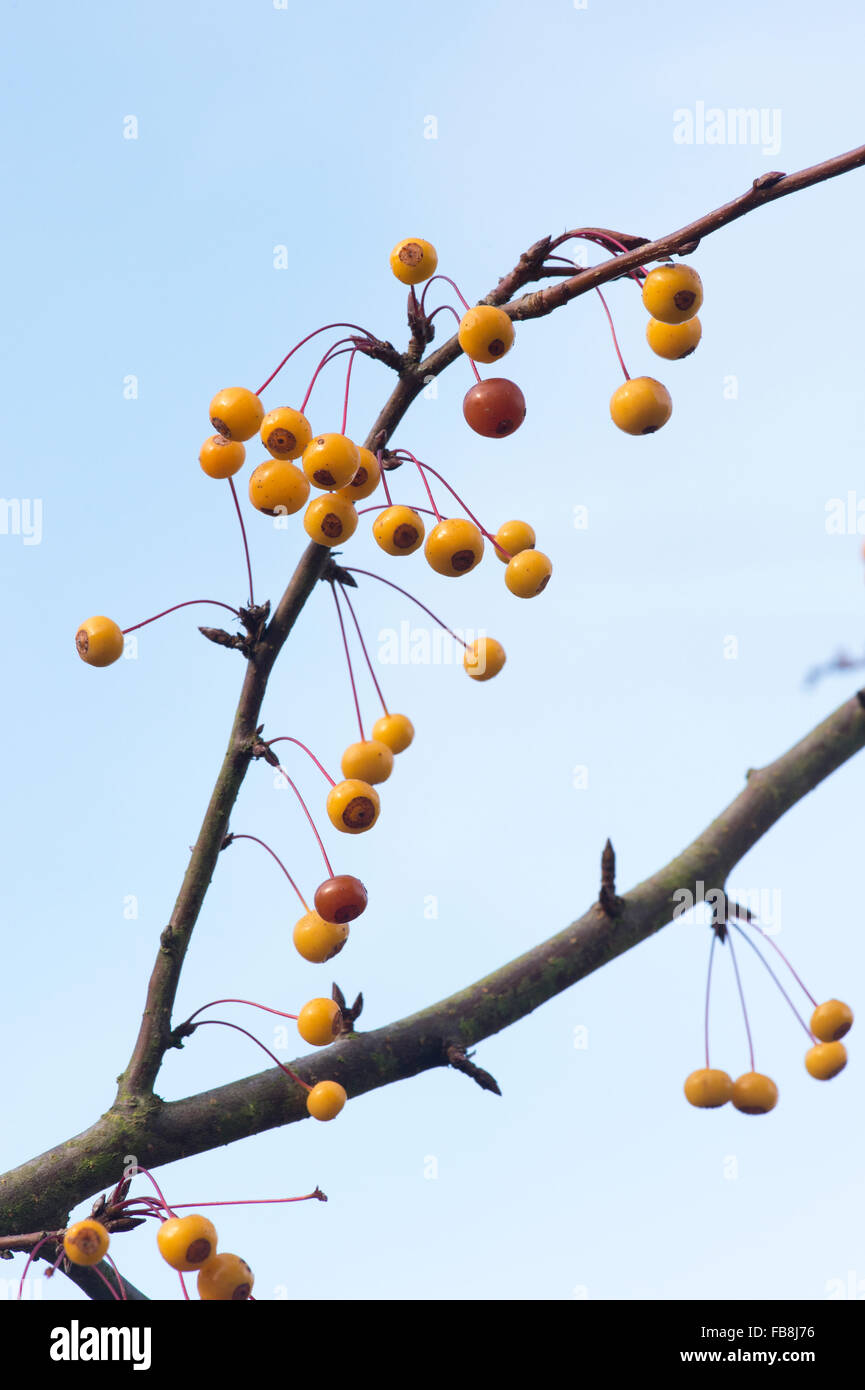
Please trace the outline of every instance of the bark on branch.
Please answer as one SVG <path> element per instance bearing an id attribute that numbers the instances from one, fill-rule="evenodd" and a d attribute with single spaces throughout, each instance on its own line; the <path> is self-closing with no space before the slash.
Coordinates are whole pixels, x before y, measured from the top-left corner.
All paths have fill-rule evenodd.
<path id="1" fill-rule="evenodd" d="M 326 1048 L 289 1064 L 308 1085 L 326 1077 L 338 1080 L 352 1097 L 450 1063 L 455 1056 L 512 1024 L 570 986 L 644 940 L 672 920 L 679 890 L 704 885 L 723 889 L 733 867 L 783 815 L 865 745 L 865 691 L 859 691 L 778 760 L 750 772 L 742 792 L 691 844 L 659 871 L 623 895 L 620 914 L 611 919 L 597 902 L 563 931 L 461 991 L 410 1016 L 368 1033 L 352 1033 Z M 307 1117 L 304 1092 L 275 1068 L 172 1103 L 153 1100 L 147 1109 L 113 1108 L 88 1130 L 0 1178 L 0 1232 L 34 1228 L 48 1212 L 51 1228 L 63 1226 L 70 1207 L 116 1180 L 124 1155 L 135 1154 L 139 1165 L 152 1168 Z"/>
<path id="2" fill-rule="evenodd" d="M 70 1207 L 113 1181 L 129 1153 L 151 1167 L 305 1117 L 304 1095 L 277 1069 L 167 1105 L 153 1094 L 153 1086 L 172 1034 L 172 1011 L 185 955 L 228 829 L 231 811 L 260 741 L 260 713 L 271 670 L 302 608 L 333 562 L 329 549 L 309 544 L 267 626 L 247 630 L 245 675 L 227 749 L 174 909 L 160 940 L 137 1040 L 111 1109 L 86 1132 L 0 1178 L 0 1234 L 35 1228 L 62 1229 Z M 861 696 L 849 701 L 783 758 L 751 776 L 742 794 L 683 854 L 620 900 L 605 894 L 605 909 L 596 903 L 565 931 L 453 997 L 374 1033 L 347 1035 L 331 1048 L 292 1064 L 304 1080 L 337 1077 L 352 1096 L 438 1065 L 509 1024 L 656 931 L 670 918 L 673 892 L 701 880 L 721 886 L 733 865 L 789 807 L 865 744 L 865 702 Z M 762 175 L 745 194 L 675 232 L 650 243 L 628 234 L 608 234 L 630 249 L 515 300 L 512 296 L 525 285 L 552 272 L 544 258 L 573 234 L 539 240 L 482 302 L 502 305 L 513 319 L 538 318 L 645 263 L 693 249 L 701 239 L 762 205 L 864 165 L 865 146 L 792 175 Z M 421 362 L 377 339 L 368 353 L 397 371 L 398 381 L 365 440 L 366 448 L 382 449 L 426 383 L 461 355 L 456 335 Z M 423 340 L 423 324 L 414 324 L 414 341 Z"/>

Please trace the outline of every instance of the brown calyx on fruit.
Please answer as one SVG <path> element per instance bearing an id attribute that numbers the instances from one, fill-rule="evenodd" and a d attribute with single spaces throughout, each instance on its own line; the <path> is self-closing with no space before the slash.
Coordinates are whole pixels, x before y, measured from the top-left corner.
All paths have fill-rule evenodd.
<path id="1" fill-rule="evenodd" d="M 203 1263 L 209 1257 L 212 1252 L 212 1246 L 210 1241 L 205 1238 L 199 1238 L 192 1242 L 188 1247 L 185 1254 L 186 1262 L 197 1264 Z"/>
<path id="2" fill-rule="evenodd" d="M 323 534 L 329 538 L 338 538 L 342 535 L 343 529 L 343 523 L 339 516 L 333 513 L 327 513 L 321 522 L 320 527 Z"/>
<path id="3" fill-rule="evenodd" d="M 369 475 L 367 469 L 361 465 L 351 481 L 350 486 L 359 488 L 365 484 Z"/>
<path id="4" fill-rule="evenodd" d="M 474 552 L 469 549 L 464 549 L 454 553 L 451 557 L 451 566 L 456 573 L 463 573 L 470 569 L 474 563 L 475 557 Z"/>
<path id="5" fill-rule="evenodd" d="M 499 338 L 497 338 L 488 343 L 488 351 L 492 356 L 497 357 L 503 354 L 505 350 L 504 342 Z"/>
<path id="6" fill-rule="evenodd" d="M 89 1256 L 99 1249 L 99 1238 L 97 1233 L 86 1227 L 75 1234 L 70 1242 L 73 1246 L 84 1254 Z"/>
<path id="7" fill-rule="evenodd" d="M 416 266 L 423 260 L 423 249 L 417 242 L 408 242 L 399 249 L 398 258 L 403 264 L 410 266 Z"/>
<path id="8" fill-rule="evenodd" d="M 673 295 L 674 303 L 679 310 L 689 309 L 694 302 L 696 297 L 695 292 L 688 290 L 680 290 Z"/>
<path id="9" fill-rule="evenodd" d="M 213 427 L 224 440 L 230 441 L 230 429 L 222 419 L 218 417 L 210 417 L 210 421 Z"/>
<path id="10" fill-rule="evenodd" d="M 335 481 L 332 474 L 329 470 L 320 469 L 315 471 L 313 475 L 314 481 L 322 487 L 331 488 L 335 487 Z"/>
<path id="11" fill-rule="evenodd" d="M 365 796 L 356 796 L 348 803 L 343 812 L 342 817 L 343 823 L 352 829 L 362 829 L 371 825 L 375 819 L 375 807 L 371 799 Z"/>
<path id="12" fill-rule="evenodd" d="M 393 535 L 393 543 L 400 549 L 406 549 L 412 546 L 417 540 L 419 534 L 417 528 L 408 523 L 402 523 L 395 528 Z"/>
<path id="13" fill-rule="evenodd" d="M 82 657 L 86 655 L 89 649 L 89 635 L 85 629 L 81 627 L 76 634 L 75 640 L 77 651 Z"/>
<path id="14" fill-rule="evenodd" d="M 296 437 L 290 430 L 280 427 L 270 431 L 265 442 L 267 448 L 273 452 L 278 452 L 290 453 L 296 446 Z"/>

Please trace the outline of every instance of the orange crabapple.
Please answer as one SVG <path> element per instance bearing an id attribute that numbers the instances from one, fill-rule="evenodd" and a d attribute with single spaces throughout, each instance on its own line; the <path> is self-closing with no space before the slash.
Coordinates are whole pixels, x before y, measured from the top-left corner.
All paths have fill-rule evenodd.
<path id="1" fill-rule="evenodd" d="M 209 410 L 210 421 L 216 432 L 228 440 L 243 442 L 249 439 L 259 431 L 264 415 L 264 409 L 258 396 L 245 388 L 234 387 L 221 390 L 211 400 Z"/>
<path id="2" fill-rule="evenodd" d="M 310 483 L 302 471 L 288 460 L 270 458 L 259 465 L 249 477 L 249 497 L 253 506 L 266 515 L 295 514 L 309 501 Z"/>
<path id="3" fill-rule="evenodd" d="M 438 260 L 436 250 L 429 242 L 419 238 L 405 238 L 396 245 L 390 254 L 390 266 L 393 273 L 400 282 L 408 286 L 412 286 L 424 282 L 434 274 Z"/>
<path id="4" fill-rule="evenodd" d="M 541 593 L 547 585 L 552 573 L 552 564 L 548 557 L 541 552 L 533 549 L 527 549 L 514 556 L 508 563 L 505 572 L 505 583 L 510 592 L 521 598 L 531 598 Z"/>
<path id="5" fill-rule="evenodd" d="M 394 755 L 389 746 L 375 739 L 371 739 L 354 743 L 348 747 L 342 755 L 341 769 L 345 778 L 362 780 L 373 785 L 386 781 L 392 772 Z"/>
<path id="6" fill-rule="evenodd" d="M 248 1301 L 254 1282 L 253 1273 L 246 1262 L 234 1254 L 225 1253 L 214 1255 L 200 1268 L 197 1281 L 197 1289 L 201 1301 Z"/>
<path id="7" fill-rule="evenodd" d="M 691 1105 L 700 1108 L 717 1108 L 725 1104 L 732 1098 L 733 1084 L 731 1077 L 724 1071 L 710 1068 L 702 1068 L 690 1074 L 683 1085 L 686 1098 Z"/>
<path id="8" fill-rule="evenodd" d="M 506 661 L 506 654 L 503 647 L 495 638 L 479 638 L 468 646 L 464 658 L 464 669 L 472 679 L 482 682 L 491 679 L 500 672 Z"/>
<path id="9" fill-rule="evenodd" d="M 479 528 L 471 521 L 465 518 L 453 518 L 439 521 L 427 535 L 424 551 L 428 563 L 439 574 L 450 577 L 458 577 L 471 571 L 479 564 L 484 552 L 484 538 Z"/>
<path id="10" fill-rule="evenodd" d="M 308 420 L 301 412 L 289 407 L 279 407 L 265 414 L 260 427 L 260 437 L 264 446 L 275 459 L 291 460 L 300 456 L 312 439 L 312 432 Z"/>
<path id="11" fill-rule="evenodd" d="M 104 616 L 95 616 L 85 621 L 77 630 L 75 640 L 77 652 L 84 662 L 96 667 L 104 667 L 112 664 L 121 657 L 124 647 L 124 639 L 122 631 L 114 621 Z"/>
<path id="12" fill-rule="evenodd" d="M 339 924 L 324 919 L 318 911 L 308 911 L 296 924 L 293 931 L 293 944 L 302 958 L 311 963 L 321 964 L 332 958 L 341 951 L 349 935 L 349 926 L 345 923 Z"/>
<path id="13" fill-rule="evenodd" d="M 809 1049 L 805 1056 L 805 1066 L 810 1075 L 816 1079 L 823 1080 L 831 1079 L 843 1070 L 847 1063 L 847 1052 L 844 1044 L 838 1041 L 818 1043 Z"/>
<path id="14" fill-rule="evenodd" d="M 321 435 L 311 440 L 304 450 L 302 460 L 303 470 L 311 483 L 321 490 L 338 490 L 349 484 L 360 466 L 360 456 L 357 446 L 345 435 L 331 433 Z"/>
<path id="15" fill-rule="evenodd" d="M 380 802 L 378 794 L 373 786 L 364 780 L 352 778 L 333 785 L 328 795 L 326 806 L 328 816 L 335 828 L 348 834 L 360 834 L 372 828 L 377 821 L 380 811 Z"/>
<path id="16" fill-rule="evenodd" d="M 372 731 L 373 738 L 387 745 L 395 755 L 407 750 L 414 738 L 414 728 L 410 720 L 405 715 L 388 713 L 379 718 L 373 726 Z"/>
<path id="17" fill-rule="evenodd" d="M 65 1255 L 72 1264 L 79 1266 L 90 1266 L 98 1264 L 106 1254 L 110 1243 L 109 1233 L 101 1223 L 91 1218 L 87 1218 L 74 1223 L 66 1231 L 63 1238 L 63 1247 Z"/>
<path id="18" fill-rule="evenodd" d="M 315 497 L 309 504 L 304 515 L 304 528 L 311 539 L 324 546 L 333 547 L 349 539 L 355 532 L 358 521 L 357 513 L 352 503 L 337 492 L 331 492 Z"/>
<path id="19" fill-rule="evenodd" d="M 360 461 L 358 468 L 350 482 L 338 491 L 343 496 L 355 504 L 359 500 L 364 500 L 373 494 L 378 487 L 381 479 L 381 468 L 377 456 L 368 449 L 362 446 L 356 446 Z"/>
<path id="20" fill-rule="evenodd" d="M 341 1112 L 348 1098 L 345 1089 L 337 1082 L 330 1080 L 325 1080 L 312 1087 L 307 1096 L 307 1110 L 310 1116 L 320 1121 L 325 1122 L 334 1118 Z"/>
<path id="21" fill-rule="evenodd" d="M 610 401 L 610 413 L 614 423 L 624 432 L 636 436 L 654 433 L 668 421 L 672 412 L 672 401 L 668 391 L 660 382 L 648 377 L 627 379 L 613 394 Z"/>
<path id="22" fill-rule="evenodd" d="M 506 354 L 513 344 L 515 335 L 512 320 L 504 310 L 490 305 L 479 305 L 468 310 L 461 319 L 458 331 L 458 341 L 464 353 L 474 361 L 489 364 Z"/>
<path id="23" fill-rule="evenodd" d="M 214 479 L 224 480 L 236 474 L 244 465 L 246 453 L 243 443 L 225 438 L 217 433 L 205 440 L 199 453 L 200 466 L 206 475 Z"/>
<path id="24" fill-rule="evenodd" d="M 402 505 L 393 505 L 382 510 L 373 523 L 373 535 L 376 542 L 386 553 L 395 556 L 406 556 L 415 552 L 424 541 L 425 531 L 424 523 L 419 514 L 410 507 Z"/>
<path id="25" fill-rule="evenodd" d="M 171 1267 L 180 1272 L 191 1272 L 198 1269 L 217 1252 L 217 1232 L 210 1220 L 199 1214 L 192 1214 L 181 1218 L 173 1217 L 165 1220 L 157 1233 L 157 1242 L 161 1255 Z"/>
<path id="26" fill-rule="evenodd" d="M 298 1015 L 297 1024 L 298 1031 L 303 1040 L 313 1046 L 328 1046 L 339 1034 L 342 1015 L 339 1006 L 333 999 L 315 998 L 303 1005 Z"/>
<path id="27" fill-rule="evenodd" d="M 733 1083 L 731 1097 L 733 1107 L 746 1114 L 766 1114 L 774 1108 L 778 1100 L 778 1089 L 773 1080 L 765 1075 L 752 1071 L 741 1076 Z"/>
<path id="28" fill-rule="evenodd" d="M 499 560 L 506 564 L 516 555 L 526 550 L 535 548 L 536 538 L 534 530 L 528 523 L 518 520 L 512 520 L 502 524 L 496 533 L 493 544 L 494 552 Z"/>
<path id="29" fill-rule="evenodd" d="M 815 1007 L 810 1020 L 810 1031 L 822 1042 L 832 1042 L 840 1040 L 852 1027 L 853 1013 L 848 1005 L 837 999 L 831 999 Z"/>
<path id="30" fill-rule="evenodd" d="M 699 318 L 695 317 L 683 323 L 675 325 L 667 324 L 653 318 L 648 321 L 646 332 L 647 342 L 654 353 L 667 360 L 679 360 L 694 352 L 701 338 L 702 330 Z"/>
<path id="31" fill-rule="evenodd" d="M 659 265 L 649 273 L 644 282 L 642 292 L 643 304 L 653 318 L 667 324 L 678 325 L 692 319 L 700 309 L 703 299 L 702 285 L 699 274 L 691 266 L 681 263 Z"/>

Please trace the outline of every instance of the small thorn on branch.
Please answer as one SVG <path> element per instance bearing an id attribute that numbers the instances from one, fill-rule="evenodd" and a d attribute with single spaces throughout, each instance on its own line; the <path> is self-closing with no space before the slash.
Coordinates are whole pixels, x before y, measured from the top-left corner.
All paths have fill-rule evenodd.
<path id="1" fill-rule="evenodd" d="M 624 900 L 617 896 L 615 890 L 615 875 L 616 865 L 615 852 L 609 837 L 602 852 L 601 863 L 601 886 L 598 901 L 603 912 L 609 917 L 616 917 L 620 915 L 624 906 Z"/>
<path id="2" fill-rule="evenodd" d="M 475 1065 L 470 1059 L 474 1054 L 467 1053 L 463 1047 L 456 1043 L 448 1045 L 446 1054 L 449 1065 L 472 1078 L 482 1089 L 487 1090 L 497 1095 L 501 1095 L 501 1091 L 497 1082 L 491 1074 Z"/>

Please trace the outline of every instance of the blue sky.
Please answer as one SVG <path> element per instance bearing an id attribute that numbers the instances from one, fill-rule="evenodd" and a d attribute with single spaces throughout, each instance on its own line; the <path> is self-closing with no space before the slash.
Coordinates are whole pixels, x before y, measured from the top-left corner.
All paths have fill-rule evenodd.
<path id="1" fill-rule="evenodd" d="M 42 503 L 40 538 L 0 533 L 5 604 L 4 899 L 4 1169 L 81 1130 L 108 1106 L 135 1036 L 147 976 L 222 755 L 241 676 L 240 659 L 201 640 L 194 609 L 143 630 L 136 658 L 96 672 L 76 660 L 72 636 L 85 616 L 107 612 L 125 627 L 184 598 L 245 599 L 243 560 L 226 488 L 204 477 L 196 461 L 212 394 L 225 384 L 259 385 L 296 340 L 322 323 L 347 318 L 402 344 L 405 295 L 388 271 L 389 248 L 404 235 L 427 236 L 469 300 L 482 296 L 538 236 L 585 224 L 660 236 L 737 194 L 766 169 L 796 170 L 858 143 L 863 19 L 853 4 L 681 7 L 590 3 L 396 5 L 148 4 L 8 7 L 2 96 L 4 180 L 15 215 L 4 218 L 3 498 Z M 296 904 L 254 845 L 223 855 L 187 961 L 177 1016 L 230 992 L 291 1010 L 336 981 L 367 999 L 362 1025 L 377 1027 L 448 994 L 561 928 L 592 901 L 603 840 L 614 839 L 622 891 L 675 855 L 740 789 L 745 769 L 776 757 L 852 691 L 850 677 L 803 689 L 803 672 L 843 647 L 862 652 L 862 534 L 826 532 L 827 503 L 863 492 L 862 282 L 848 267 L 861 211 L 861 173 L 779 202 L 707 239 L 692 259 L 704 280 L 703 343 L 681 364 L 652 358 L 636 288 L 619 283 L 608 294 L 630 373 L 660 376 L 674 396 L 671 424 L 645 440 L 618 434 L 606 407 L 620 374 L 596 296 L 519 330 L 507 367 L 529 401 L 524 428 L 503 442 L 472 436 L 460 416 L 470 369 L 459 361 L 403 424 L 394 440 L 441 469 L 488 525 L 526 516 L 556 568 L 546 593 L 529 605 L 508 595 L 495 557 L 452 586 L 415 557 L 388 565 L 365 530 L 351 542 L 351 560 L 406 584 L 455 628 L 485 628 L 509 651 L 502 677 L 477 687 L 450 663 L 383 665 L 387 701 L 413 718 L 418 736 L 385 787 L 376 831 L 330 849 L 368 884 L 372 904 L 332 968 L 305 965 L 290 946 Z M 848 1071 L 825 1087 L 805 1076 L 799 1028 L 749 959 L 743 965 L 760 1067 L 777 1078 L 782 1102 L 766 1119 L 690 1110 L 680 1088 L 698 1064 L 708 931 L 682 920 L 478 1049 L 504 1095 L 491 1097 L 454 1072 L 434 1072 L 354 1101 L 333 1125 L 296 1125 L 160 1171 L 174 1201 L 302 1194 L 320 1183 L 330 1202 L 224 1210 L 220 1243 L 249 1260 L 262 1298 L 823 1298 L 842 1287 L 865 1295 L 861 1075 L 854 1029 Z M 738 867 L 730 886 L 776 905 L 781 942 L 817 996 L 857 999 L 865 956 L 859 883 L 862 769 L 854 761 L 795 809 Z M 322 589 L 304 611 L 267 695 L 267 733 L 300 736 L 334 769 L 355 727 L 329 596 Z M 248 776 L 232 827 L 267 839 L 311 891 L 320 871 L 302 814 L 261 765 Z M 159 1092 L 173 1099 L 260 1069 L 256 1053 L 236 1034 L 208 1028 L 166 1061 Z M 781 144 L 679 144 L 674 114 L 699 107 L 764 111 Z M 303 544 L 300 522 L 282 531 L 250 512 L 257 594 L 277 598 Z M 727 960 L 720 959 L 713 1038 L 719 1066 L 745 1071 L 748 1059 Z M 156 1298 L 178 1293 L 148 1231 L 114 1243 L 121 1269 Z M 383 586 L 363 585 L 356 604 L 373 647 L 421 617 Z M 347 429 L 363 438 L 390 385 L 386 367 L 358 363 Z M 300 400 L 317 357 L 307 348 L 264 396 L 268 407 Z M 315 430 L 339 429 L 342 369 L 317 385 L 309 408 Z M 296 762 L 302 787 L 321 798 L 319 774 Z M 405 469 L 395 480 L 399 500 L 421 500 Z M 42 1281 L 43 1298 L 75 1294 Z"/>

